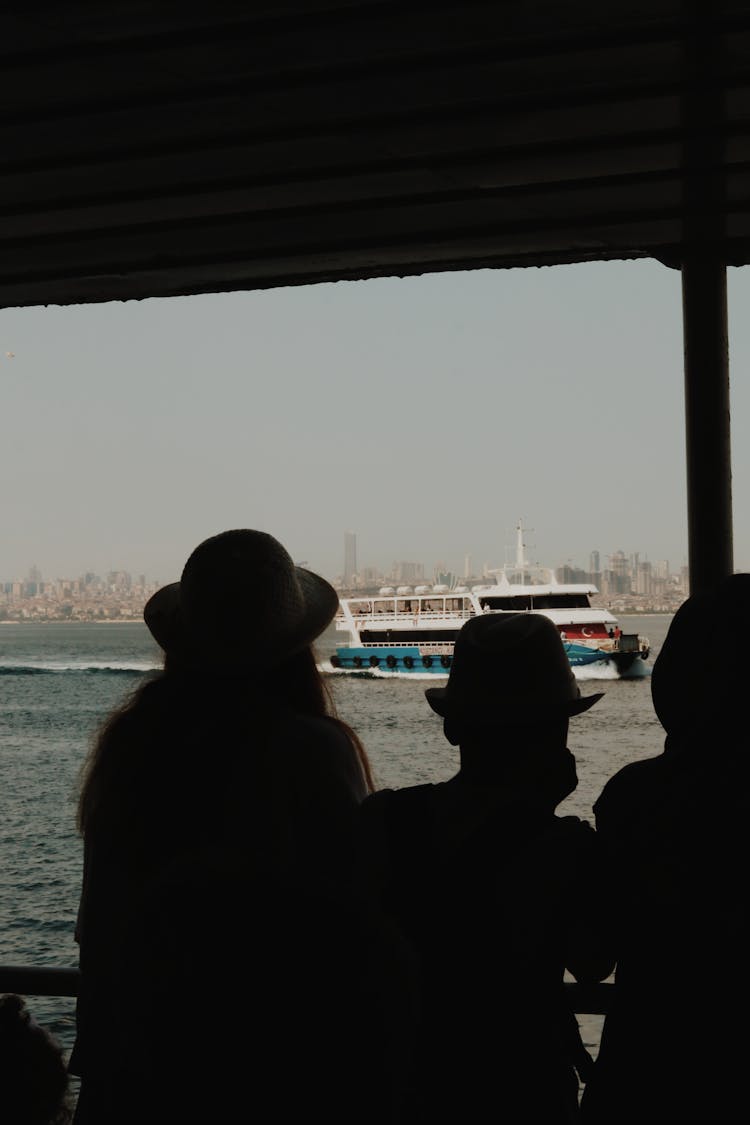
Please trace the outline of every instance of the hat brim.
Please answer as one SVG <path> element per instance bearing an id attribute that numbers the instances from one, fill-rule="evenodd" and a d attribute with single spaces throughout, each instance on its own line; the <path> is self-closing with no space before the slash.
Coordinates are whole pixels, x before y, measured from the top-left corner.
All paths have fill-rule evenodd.
<path id="1" fill-rule="evenodd" d="M 448 688 L 426 688 L 425 696 L 431 708 L 442 718 L 468 718 L 477 723 L 491 722 L 504 725 L 520 725 L 526 722 L 534 722 L 546 717 L 552 718 L 562 714 L 571 717 L 585 712 L 603 697 L 605 693 L 594 693 L 588 696 L 583 696 L 556 704 L 530 705 L 528 709 L 512 716 L 507 709 L 503 711 L 491 707 L 480 712 L 475 709 L 469 712 L 451 709 Z"/>
<path id="2" fill-rule="evenodd" d="M 167 653 L 174 651 L 184 643 L 180 612 L 180 582 L 175 582 L 162 587 L 147 601 L 143 611 L 144 620 L 149 630 L 159 646 Z"/>
<path id="3" fill-rule="evenodd" d="M 304 599 L 305 611 L 292 632 L 273 640 L 277 643 L 259 652 L 253 649 L 253 645 L 244 646 L 249 664 L 256 660 L 266 662 L 272 649 L 278 661 L 295 654 L 314 642 L 335 617 L 339 604 L 338 594 L 330 584 L 320 576 L 304 568 L 296 567 L 295 571 Z M 187 658 L 190 652 L 190 640 L 186 631 L 181 610 L 181 583 L 174 582 L 159 589 L 147 602 L 143 612 L 144 620 L 156 642 L 168 656 Z"/>

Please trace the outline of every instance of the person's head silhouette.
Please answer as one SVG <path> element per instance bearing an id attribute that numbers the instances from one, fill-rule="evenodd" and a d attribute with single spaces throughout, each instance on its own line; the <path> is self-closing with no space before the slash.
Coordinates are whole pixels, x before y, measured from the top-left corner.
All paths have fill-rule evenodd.
<path id="1" fill-rule="evenodd" d="M 287 660 L 310 646 L 334 618 L 339 603 L 336 591 L 324 578 L 301 566 L 296 566 L 283 545 L 267 532 L 249 529 L 232 529 L 206 539 L 190 554 L 179 581 L 163 586 L 149 599 L 144 610 L 144 621 L 170 662 L 229 675 L 241 675 L 249 670 L 266 669 Z"/>
<path id="2" fill-rule="evenodd" d="M 680 607 L 671 622 L 667 635 L 654 663 L 651 676 L 651 693 L 655 712 L 667 734 L 689 736 L 722 723 L 731 726 L 744 699 L 746 639 L 750 630 L 750 573 L 739 573 L 727 577 L 708 590 L 691 595 Z M 708 653 L 718 674 L 711 677 L 710 690 L 706 680 L 706 660 Z"/>
<path id="3" fill-rule="evenodd" d="M 461 774 L 481 782 L 510 781 L 539 784 L 559 801 L 577 785 L 574 757 L 565 749 L 569 718 L 587 710 L 603 696 L 601 692 L 582 697 L 556 626 L 544 615 L 490 613 L 470 619 L 458 634 L 447 686 L 427 689 L 425 695 L 432 709 L 444 719 L 444 733 L 450 742 L 461 747 Z"/>
<path id="4" fill-rule="evenodd" d="M 555 625 L 543 615 L 530 613 L 516 614 L 493 613 L 475 617 L 465 624 L 458 635 L 448 681 L 445 687 L 427 689 L 425 695 L 433 710 L 451 724 L 466 726 L 518 727 L 539 724 L 561 717 L 567 718 L 587 710 L 602 697 L 602 692 L 582 697 Z"/>

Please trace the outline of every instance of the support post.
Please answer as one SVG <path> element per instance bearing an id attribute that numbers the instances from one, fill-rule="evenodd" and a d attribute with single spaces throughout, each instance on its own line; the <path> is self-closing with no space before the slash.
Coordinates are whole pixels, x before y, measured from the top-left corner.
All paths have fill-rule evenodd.
<path id="1" fill-rule="evenodd" d="M 733 550 L 731 460 L 726 266 L 722 262 L 701 255 L 687 256 L 682 265 L 688 532 L 690 593 L 707 588 L 733 571 Z"/>
<path id="2" fill-rule="evenodd" d="M 701 591 L 733 572 L 733 550 L 725 212 L 726 203 L 725 160 L 726 115 L 722 63 L 724 31 L 709 0 L 682 0 L 685 23 L 685 82 L 682 101 L 683 154 L 683 237 L 681 257 L 683 316 L 689 570 L 691 593 Z"/>

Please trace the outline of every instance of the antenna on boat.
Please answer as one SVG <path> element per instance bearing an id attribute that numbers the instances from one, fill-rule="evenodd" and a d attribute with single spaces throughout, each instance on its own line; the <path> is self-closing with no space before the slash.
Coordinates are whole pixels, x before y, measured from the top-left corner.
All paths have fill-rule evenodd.
<path id="1" fill-rule="evenodd" d="M 516 561 L 515 568 L 523 573 L 529 565 L 524 555 L 525 547 L 523 536 L 523 530 L 522 521 L 519 519 L 516 529 Z"/>
<path id="2" fill-rule="evenodd" d="M 516 540 L 515 563 L 508 563 L 510 548 L 506 546 L 505 551 L 506 561 L 502 568 L 489 571 L 490 574 L 495 574 L 499 583 L 507 583 L 512 581 L 511 575 L 516 575 L 516 584 L 525 582 L 527 572 L 531 569 L 531 565 L 526 558 L 525 553 L 526 545 L 524 541 L 524 527 L 520 518 L 515 526 Z"/>

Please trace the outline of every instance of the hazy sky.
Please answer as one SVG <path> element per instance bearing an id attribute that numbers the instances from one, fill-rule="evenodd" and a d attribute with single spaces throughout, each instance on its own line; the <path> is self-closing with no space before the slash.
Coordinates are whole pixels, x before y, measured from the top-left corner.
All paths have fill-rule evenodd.
<path id="1" fill-rule="evenodd" d="M 467 553 L 475 568 L 500 565 L 514 553 L 514 524 L 525 522 L 530 561 L 586 565 L 594 548 L 605 558 L 619 549 L 678 568 L 687 561 L 686 492 L 680 274 L 651 260 L 431 275 L 208 296 L 0 311 L 0 580 L 23 577 L 35 563 L 47 579 L 122 568 L 164 582 L 178 577 L 188 553 L 200 540 L 227 527 L 265 528 L 282 540 L 293 556 L 332 579 L 342 572 L 344 531 L 357 532 L 359 564 L 389 569 L 395 559 L 441 564 L 462 573 Z M 743 314 L 750 295 L 748 270 L 729 270 L 735 568 L 750 569 L 750 447 L 744 442 L 749 408 L 750 319 Z"/>

